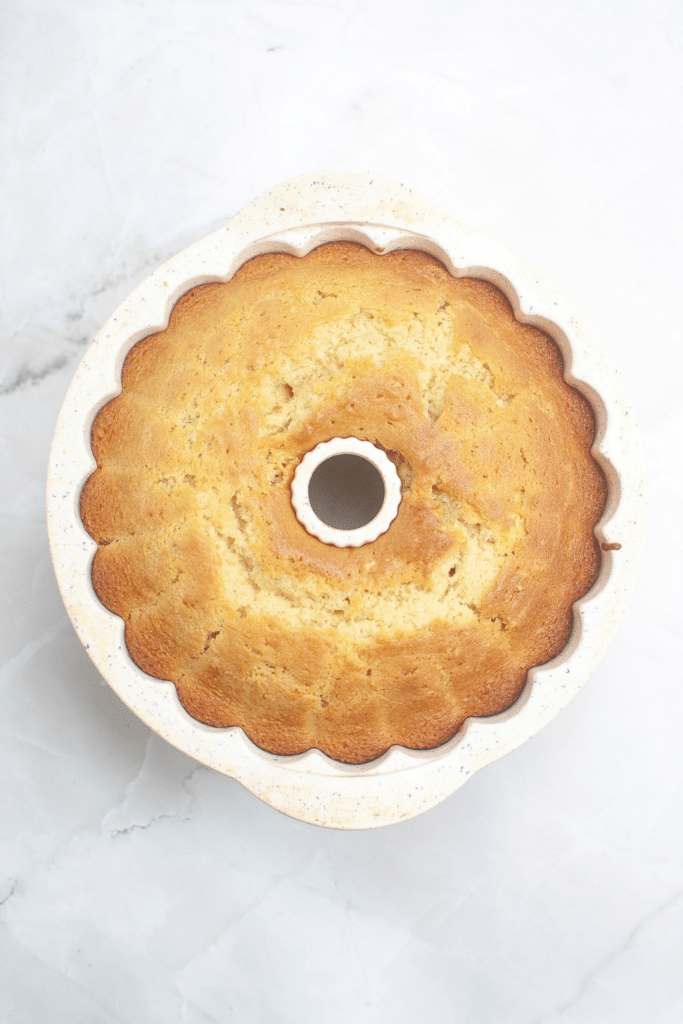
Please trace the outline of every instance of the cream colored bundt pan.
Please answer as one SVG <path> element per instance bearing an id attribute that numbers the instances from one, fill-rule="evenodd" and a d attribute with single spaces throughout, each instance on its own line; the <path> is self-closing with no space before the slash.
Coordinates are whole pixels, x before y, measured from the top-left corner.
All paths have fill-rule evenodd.
<path id="1" fill-rule="evenodd" d="M 234 778 L 268 804 L 297 819 L 328 827 L 355 829 L 377 827 L 410 818 L 442 801 L 477 771 L 522 744 L 558 713 L 586 682 L 613 637 L 632 592 L 642 535 L 643 497 L 640 445 L 632 414 L 622 395 L 614 368 L 584 332 L 570 306 L 542 276 L 515 254 L 445 215 L 402 185 L 364 173 L 339 172 L 304 176 L 278 186 L 253 201 L 222 228 L 175 256 L 137 287 L 98 334 L 81 363 L 67 393 L 56 428 L 49 464 L 47 497 L 48 525 L 54 570 L 69 615 L 85 649 L 109 685 L 145 724 L 172 744 L 200 762 Z M 167 326 L 172 306 L 189 289 L 205 282 L 228 281 L 243 262 L 261 253 L 282 252 L 302 256 L 321 243 L 340 240 L 358 242 L 377 252 L 408 248 L 426 251 L 444 263 L 453 275 L 482 278 L 500 287 L 511 303 L 519 320 L 541 328 L 554 338 L 565 356 L 565 378 L 591 401 L 598 427 L 593 453 L 605 472 L 609 488 L 607 508 L 595 533 L 604 550 L 601 573 L 594 587 L 574 608 L 574 629 L 568 646 L 551 663 L 531 671 L 522 696 L 508 711 L 487 719 L 469 719 L 460 732 L 440 748 L 419 752 L 395 746 L 375 761 L 361 766 L 341 765 L 315 750 L 293 757 L 273 756 L 256 747 L 240 728 L 214 729 L 192 719 L 179 703 L 174 685 L 148 676 L 133 663 L 125 646 L 123 621 L 102 606 L 91 587 L 91 565 L 96 546 L 83 527 L 78 510 L 81 488 L 95 467 L 90 445 L 91 426 L 98 410 L 121 390 L 121 368 L 128 351 L 140 339 Z"/>

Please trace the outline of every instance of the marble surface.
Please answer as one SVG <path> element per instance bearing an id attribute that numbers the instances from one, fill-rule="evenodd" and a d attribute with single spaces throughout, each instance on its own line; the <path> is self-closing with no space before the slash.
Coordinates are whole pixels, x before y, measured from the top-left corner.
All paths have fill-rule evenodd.
<path id="1" fill-rule="evenodd" d="M 683 229 L 683 8 L 675 0 L 427 2 L 420 6 L 383 0 L 311 2 L 7 0 L 0 10 L 2 141 L 0 416 L 0 694 L 0 1019 L 11 1024 L 278 1022 L 481 1024 L 675 1024 L 683 1021 L 683 687 L 681 623 L 683 391 L 679 300 Z M 290 820 L 149 733 L 102 682 L 71 630 L 51 572 L 44 521 L 44 480 L 51 435 L 64 392 L 87 343 L 122 298 L 160 261 L 216 227 L 267 186 L 307 171 L 339 167 L 368 169 L 408 183 L 462 221 L 497 238 L 539 265 L 576 304 L 617 363 L 640 420 L 650 483 L 649 535 L 636 597 L 610 653 L 580 695 L 537 738 L 479 774 L 439 807 L 411 821 L 374 832 L 330 832 Z"/>

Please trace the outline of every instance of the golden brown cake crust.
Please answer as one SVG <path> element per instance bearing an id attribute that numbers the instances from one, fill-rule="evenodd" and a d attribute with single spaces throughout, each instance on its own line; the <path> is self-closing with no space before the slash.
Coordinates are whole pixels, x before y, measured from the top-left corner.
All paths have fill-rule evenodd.
<path id="1" fill-rule="evenodd" d="M 564 381 L 561 354 L 547 334 L 517 322 L 503 293 L 484 281 L 455 278 L 424 252 L 398 251 L 380 257 L 353 243 L 331 243 L 300 259 L 280 254 L 260 256 L 245 264 L 229 283 L 193 288 L 175 305 L 168 328 L 134 345 L 123 366 L 121 394 L 100 410 L 91 433 L 98 466 L 83 488 L 80 514 L 98 546 L 91 573 L 95 590 L 105 606 L 125 619 L 128 652 L 148 674 L 175 682 L 181 702 L 193 717 L 212 726 L 242 726 L 255 744 L 274 753 L 291 754 L 317 747 L 337 760 L 363 764 L 396 743 L 415 749 L 429 749 L 452 737 L 468 716 L 492 715 L 516 700 L 530 668 L 557 656 L 570 638 L 573 603 L 589 590 L 601 564 L 593 533 L 606 499 L 605 479 L 590 453 L 595 429 L 590 404 Z M 306 532 L 293 514 L 289 491 L 295 468 L 307 450 L 336 436 L 353 436 L 384 447 L 400 473 L 403 495 L 397 518 L 385 535 L 358 550 L 329 547 Z"/>

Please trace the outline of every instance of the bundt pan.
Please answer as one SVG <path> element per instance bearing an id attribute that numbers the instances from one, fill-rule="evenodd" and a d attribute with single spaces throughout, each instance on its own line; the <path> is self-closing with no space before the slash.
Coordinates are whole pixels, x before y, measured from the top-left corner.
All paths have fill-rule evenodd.
<path id="1" fill-rule="evenodd" d="M 253 201 L 226 225 L 170 260 L 137 287 L 105 325 L 85 355 L 70 386 L 59 417 L 50 456 L 47 491 L 48 528 L 55 574 L 69 615 L 83 646 L 109 685 L 142 721 L 166 740 L 200 762 L 234 778 L 268 804 L 297 819 L 328 827 L 355 829 L 377 827 L 413 817 L 451 795 L 474 772 L 519 746 L 552 719 L 587 681 L 617 630 L 633 587 L 641 540 L 643 507 L 640 446 L 633 418 L 609 361 L 584 332 L 570 306 L 540 274 L 506 248 L 465 227 L 397 183 L 364 173 L 339 172 L 304 176 L 278 186 Z M 563 354 L 566 381 L 585 396 L 593 408 L 597 430 L 592 453 L 608 481 L 608 501 L 595 533 L 603 555 L 597 583 L 573 608 L 574 624 L 569 643 L 553 661 L 531 670 L 521 696 L 509 710 L 489 718 L 470 718 L 449 741 L 434 749 L 419 752 L 395 746 L 374 761 L 361 765 L 341 764 L 313 749 L 295 756 L 277 756 L 260 750 L 239 727 L 213 728 L 194 720 L 180 704 L 174 685 L 145 674 L 131 659 L 125 645 L 123 620 L 105 609 L 92 588 L 91 567 L 96 545 L 85 530 L 79 514 L 80 492 L 95 466 L 90 443 L 91 426 L 99 410 L 121 391 L 122 364 L 134 343 L 166 327 L 175 302 L 192 287 L 209 282 L 228 281 L 244 262 L 259 254 L 280 252 L 301 256 L 327 241 L 353 241 L 379 253 L 403 248 L 423 251 L 439 259 L 455 277 L 478 277 L 501 288 L 520 322 L 535 325 L 553 338 Z"/>

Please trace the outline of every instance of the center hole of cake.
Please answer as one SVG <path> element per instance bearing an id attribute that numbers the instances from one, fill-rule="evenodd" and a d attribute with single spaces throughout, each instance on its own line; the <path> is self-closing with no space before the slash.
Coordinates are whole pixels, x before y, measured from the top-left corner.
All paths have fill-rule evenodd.
<path id="1" fill-rule="evenodd" d="M 359 455 L 348 453 L 334 454 L 319 464 L 312 474 L 309 482 L 308 491 L 309 502 L 314 514 L 326 525 L 337 530 L 352 530 L 360 528 L 371 522 L 381 510 L 385 497 L 385 485 L 381 474 L 373 463 Z"/>

